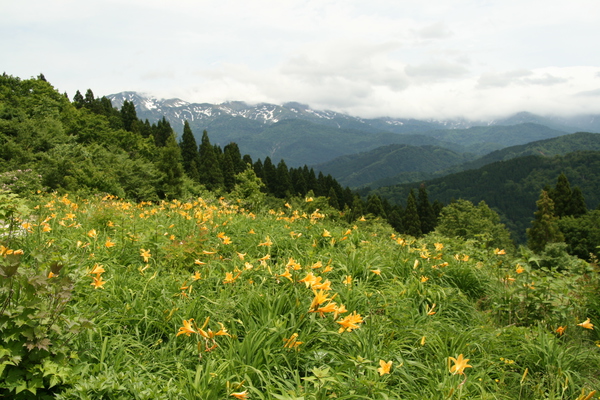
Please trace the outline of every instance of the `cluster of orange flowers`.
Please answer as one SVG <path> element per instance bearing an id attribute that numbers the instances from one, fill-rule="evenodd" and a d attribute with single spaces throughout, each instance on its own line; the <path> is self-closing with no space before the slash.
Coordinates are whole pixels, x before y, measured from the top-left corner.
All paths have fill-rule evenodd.
<path id="1" fill-rule="evenodd" d="M 218 346 L 215 338 L 218 336 L 230 336 L 227 330 L 222 323 L 219 323 L 220 327 L 219 331 L 213 332 L 210 328 L 206 329 L 210 319 L 210 317 L 207 317 L 202 327 L 198 327 L 193 318 L 187 320 L 183 320 L 183 326 L 179 328 L 179 331 L 176 336 L 182 335 L 183 334 L 189 337 L 193 334 L 195 334 L 203 338 L 205 346 L 205 351 L 209 352 L 213 350 Z M 200 340 L 198 343 L 198 348 L 200 351 Z"/>
<path id="2" fill-rule="evenodd" d="M 94 286 L 95 289 L 102 288 L 106 282 L 102 278 L 102 273 L 106 272 L 102 265 L 96 263 L 93 268 L 90 272 L 90 275 L 93 275 L 93 281 L 90 285 Z"/>

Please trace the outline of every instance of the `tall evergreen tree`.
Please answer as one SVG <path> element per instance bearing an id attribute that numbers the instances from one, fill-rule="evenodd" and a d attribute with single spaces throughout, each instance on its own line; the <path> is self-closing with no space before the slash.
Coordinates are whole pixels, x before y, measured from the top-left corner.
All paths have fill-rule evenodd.
<path id="1" fill-rule="evenodd" d="M 243 162 L 244 162 L 245 168 L 252 168 L 253 165 L 253 161 L 250 155 L 249 154 L 245 154 L 242 158 Z"/>
<path id="2" fill-rule="evenodd" d="M 163 174 L 163 178 L 161 184 L 161 191 L 163 197 L 171 199 L 180 197 L 182 193 L 184 169 L 183 169 L 180 149 L 173 133 L 167 139 L 164 147 L 160 149 L 160 157 L 158 161 L 158 168 Z"/>
<path id="3" fill-rule="evenodd" d="M 135 105 L 131 101 L 125 100 L 121 108 L 120 113 L 122 121 L 123 126 L 125 130 L 132 132 L 136 126 L 138 120 L 136 112 Z"/>
<path id="4" fill-rule="evenodd" d="M 535 217 L 530 228 L 527 229 L 528 247 L 535 252 L 538 253 L 544 250 L 545 246 L 549 243 L 564 241 L 564 237 L 560 231 L 557 223 L 557 219 L 554 214 L 554 203 L 546 191 L 542 190 L 539 200 L 536 202 L 537 210 L 534 214 Z"/>
<path id="5" fill-rule="evenodd" d="M 366 212 L 371 214 L 375 216 L 379 216 L 385 218 L 386 218 L 386 216 L 381 199 L 378 195 L 375 194 L 368 197 L 366 208 Z"/>
<path id="6" fill-rule="evenodd" d="M 247 167 L 247 163 L 243 159 L 239 147 L 236 142 L 232 142 L 228 144 L 223 148 L 223 155 L 227 154 L 230 158 L 236 175 L 244 171 Z"/>
<path id="7" fill-rule="evenodd" d="M 301 196 L 305 196 L 308 191 L 307 185 L 304 172 L 303 169 L 297 168 L 299 169 L 295 169 L 295 172 L 292 178 L 294 187 L 295 194 Z"/>
<path id="8" fill-rule="evenodd" d="M 140 123 L 140 134 L 145 138 L 151 137 L 153 133 L 151 124 L 149 122 L 147 118 L 143 123 Z"/>
<path id="9" fill-rule="evenodd" d="M 265 186 L 261 189 L 266 191 L 266 181 L 264 173 L 264 167 L 263 162 L 259 158 L 253 165 L 253 169 L 257 177 L 262 181 Z"/>
<path id="10" fill-rule="evenodd" d="M 85 103 L 84 98 L 80 91 L 78 90 L 77 90 L 73 98 L 73 103 L 77 109 L 79 109 L 83 107 Z"/>
<path id="11" fill-rule="evenodd" d="M 215 190 L 223 186 L 223 174 L 214 148 L 211 144 L 206 129 L 203 133 L 199 151 L 200 155 L 199 173 L 200 177 L 200 183 L 204 184 L 208 190 Z"/>
<path id="12" fill-rule="evenodd" d="M 576 217 L 577 217 L 587 214 L 587 208 L 585 200 L 582 191 L 577 185 L 572 191 L 571 200 L 570 215 Z"/>
<path id="13" fill-rule="evenodd" d="M 198 166 L 200 162 L 200 158 L 197 143 L 194 136 L 188 121 L 184 122 L 183 132 L 180 144 L 184 170 L 189 177 L 195 181 L 200 181 L 200 177 L 198 169 Z"/>
<path id="14" fill-rule="evenodd" d="M 402 220 L 402 217 L 400 212 L 399 209 L 393 208 L 389 214 L 387 219 L 389 224 L 390 224 L 395 231 L 399 233 L 403 233 L 404 231 Z"/>
<path id="15" fill-rule="evenodd" d="M 224 187 L 227 192 L 231 192 L 234 187 L 236 182 L 235 179 L 236 173 L 234 168 L 234 164 L 232 160 L 229 152 L 224 152 L 222 156 L 222 169 L 223 181 Z"/>
<path id="16" fill-rule="evenodd" d="M 269 194 L 274 195 L 277 191 L 278 186 L 277 177 L 277 169 L 268 155 L 263 162 L 263 181 Z"/>
<path id="17" fill-rule="evenodd" d="M 564 216 L 570 215 L 571 201 L 572 192 L 569 181 L 564 173 L 561 173 L 557 179 L 557 183 L 554 189 L 548 193 L 550 197 L 554 204 L 554 215 L 560 218 Z"/>
<path id="18" fill-rule="evenodd" d="M 335 188 L 330 188 L 328 198 L 328 204 L 332 207 L 339 210 L 341 208 L 340 207 L 337 195 L 335 190 L 333 189 Z"/>
<path id="19" fill-rule="evenodd" d="M 354 195 L 351 209 L 352 211 L 349 215 L 349 222 L 356 220 L 360 218 L 365 215 L 365 206 L 363 200 L 358 195 Z"/>
<path id="20" fill-rule="evenodd" d="M 421 223 L 419 217 L 414 191 L 411 189 L 407 199 L 407 203 L 406 208 L 404 213 L 403 224 L 404 232 L 409 235 L 416 237 L 420 237 L 422 234 L 421 227 Z"/>
<path id="21" fill-rule="evenodd" d="M 313 168 L 307 169 L 309 168 L 305 165 L 303 168 L 303 170 L 307 187 L 307 192 L 312 190 L 315 194 L 318 188 L 317 178 Z M 354 197 L 353 195 L 353 200 L 351 201 L 354 201 Z"/>
<path id="22" fill-rule="evenodd" d="M 432 206 L 429 201 L 427 191 L 425 185 L 421 184 L 418 191 L 417 208 L 418 213 L 421 224 L 421 228 L 422 234 L 426 234 L 434 230 L 436 225 L 436 217 Z"/>
<path id="23" fill-rule="evenodd" d="M 153 134 L 155 141 L 156 147 L 164 147 L 166 144 L 169 137 L 174 134 L 173 130 L 170 124 L 163 115 L 163 118 L 156 123 L 155 127 L 153 124 Z"/>
<path id="24" fill-rule="evenodd" d="M 290 177 L 288 167 L 283 159 L 277 164 L 277 170 L 276 175 L 277 185 L 275 195 L 280 198 L 285 198 L 291 196 L 294 192 L 294 188 Z"/>

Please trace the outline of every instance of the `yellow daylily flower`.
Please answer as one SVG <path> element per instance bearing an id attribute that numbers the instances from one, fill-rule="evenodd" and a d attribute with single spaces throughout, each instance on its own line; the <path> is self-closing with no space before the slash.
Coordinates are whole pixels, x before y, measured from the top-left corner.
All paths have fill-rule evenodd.
<path id="1" fill-rule="evenodd" d="M 319 308 L 319 306 L 327 301 L 331 300 L 334 298 L 329 298 L 327 294 L 322 290 L 317 291 L 313 289 L 313 292 L 315 296 L 310 306 L 309 311 L 310 312 L 316 312 L 317 308 Z"/>
<path id="2" fill-rule="evenodd" d="M 360 324 L 364 322 L 361 315 L 356 313 L 355 311 L 341 320 L 335 322 L 341 325 L 341 328 L 339 329 L 339 333 L 345 332 L 351 332 L 352 330 L 360 328 Z"/>
<path id="3" fill-rule="evenodd" d="M 247 390 L 240 392 L 231 393 L 230 396 L 234 397 L 239 400 L 244 400 L 248 399 L 248 395 L 249 395 Z"/>
<path id="4" fill-rule="evenodd" d="M 91 275 L 96 275 L 98 276 L 103 273 L 106 272 L 102 265 L 96 263 L 93 268 L 90 272 Z"/>
<path id="5" fill-rule="evenodd" d="M 192 278 L 195 282 L 196 281 L 201 279 L 201 273 L 197 271 L 196 270 L 192 276 Z"/>
<path id="6" fill-rule="evenodd" d="M 293 282 L 292 276 L 289 270 L 287 268 L 284 273 L 279 275 L 278 276 L 286 278 Z"/>
<path id="7" fill-rule="evenodd" d="M 455 375 L 457 374 L 464 375 L 464 369 L 467 368 L 471 368 L 473 367 L 467 363 L 471 359 L 467 359 L 463 358 L 463 354 L 461 354 L 457 357 L 459 358 L 449 357 L 449 361 L 453 361 L 455 363 L 449 369 L 450 373 L 454 374 Z"/>
<path id="8" fill-rule="evenodd" d="M 95 289 L 102 288 L 103 288 L 103 286 L 106 282 L 107 281 L 103 281 L 101 276 L 98 276 L 93 278 L 93 281 L 90 285 L 94 286 Z"/>
<path id="9" fill-rule="evenodd" d="M 149 262 L 149 259 L 151 256 L 150 250 L 146 250 L 142 248 L 141 250 L 140 248 L 140 255 L 143 259 L 144 262 Z"/>
<path id="10" fill-rule="evenodd" d="M 192 324 L 193 318 L 192 318 L 188 320 L 183 320 L 183 326 L 179 328 L 179 331 L 176 336 L 183 334 L 187 335 L 188 337 L 192 334 L 190 333 L 198 334 L 198 330 L 197 332 L 192 326 Z"/>
<path id="11" fill-rule="evenodd" d="M 284 348 L 294 348 L 299 351 L 299 345 L 303 344 L 304 343 L 296 340 L 298 337 L 298 333 L 295 333 L 290 336 L 290 338 L 285 338 L 284 341 Z"/>
<path id="12" fill-rule="evenodd" d="M 392 361 L 386 362 L 384 360 L 380 360 L 379 362 L 380 366 L 378 369 L 380 376 L 383 376 L 385 374 L 390 374 L 391 367 L 392 365 Z"/>
<path id="13" fill-rule="evenodd" d="M 586 321 L 583 322 L 576 325 L 583 327 L 583 328 L 592 330 L 594 329 L 594 325 L 590 322 L 590 318 L 587 318 Z"/>
<path id="14" fill-rule="evenodd" d="M 268 235 L 265 240 L 266 241 L 258 244 L 259 248 L 261 246 L 271 246 L 273 244 L 269 237 Z"/>

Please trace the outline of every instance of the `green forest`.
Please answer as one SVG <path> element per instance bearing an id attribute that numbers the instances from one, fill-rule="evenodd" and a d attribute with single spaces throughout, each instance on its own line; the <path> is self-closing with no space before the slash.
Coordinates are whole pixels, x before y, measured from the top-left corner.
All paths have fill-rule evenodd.
<path id="1" fill-rule="evenodd" d="M 500 161 L 426 182 L 356 192 L 308 166 L 288 167 L 285 160 L 253 159 L 232 142 L 222 146 L 212 144 L 206 130 L 198 142 L 187 121 L 179 138 L 165 118 L 152 123 L 138 118 L 133 102 L 116 109 L 106 97 L 97 98 L 90 89 L 70 97 L 57 91 L 42 75 L 27 80 L 4 74 L 0 77 L 0 397 L 16 399 L 451 399 L 598 399 L 600 360 L 600 307 L 598 151 L 580 151 L 547 157 L 528 155 Z"/>

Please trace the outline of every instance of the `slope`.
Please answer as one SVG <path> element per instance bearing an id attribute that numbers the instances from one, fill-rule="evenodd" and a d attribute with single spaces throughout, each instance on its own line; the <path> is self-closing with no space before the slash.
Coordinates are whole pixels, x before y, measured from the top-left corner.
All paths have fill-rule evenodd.
<path id="1" fill-rule="evenodd" d="M 474 158 L 471 154 L 454 152 L 446 148 L 432 145 L 412 146 L 405 144 L 391 144 L 367 152 L 339 157 L 326 163 L 316 165 L 314 170 L 319 170 L 326 174 L 330 174 L 345 186 L 356 187 L 370 184 L 375 181 L 388 178 L 402 173 L 417 179 L 425 177 L 437 171 L 445 169 L 452 165 L 461 164 Z"/>
<path id="2" fill-rule="evenodd" d="M 588 208 L 596 208 L 600 202 L 600 152 L 596 151 L 572 152 L 562 156 L 547 157 L 531 155 L 493 163 L 478 169 L 465 171 L 426 181 L 425 182 L 431 201 L 438 200 L 446 204 L 455 199 L 461 198 L 477 203 L 482 200 L 500 214 L 519 242 L 525 242 L 525 230 L 529 225 L 536 207 L 535 203 L 543 186 L 555 185 L 557 176 L 562 172 L 566 174 L 572 187 L 579 186 L 584 194 Z M 369 192 L 369 194 L 377 194 L 393 203 L 402 204 L 406 201 L 409 191 L 418 186 L 413 183 L 378 188 Z"/>

